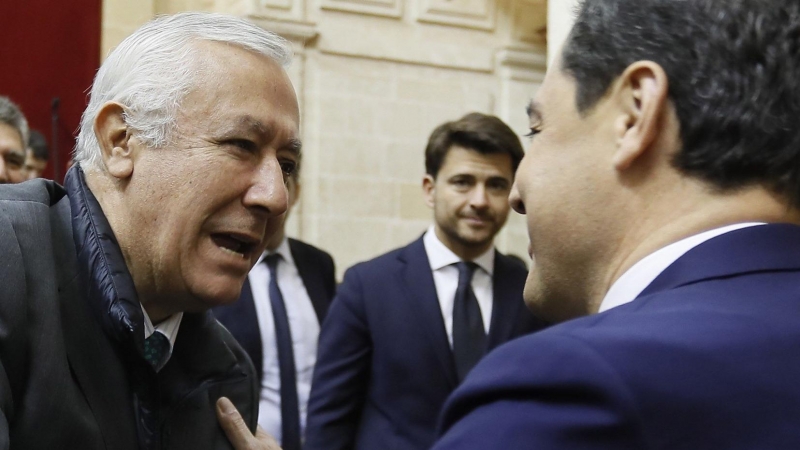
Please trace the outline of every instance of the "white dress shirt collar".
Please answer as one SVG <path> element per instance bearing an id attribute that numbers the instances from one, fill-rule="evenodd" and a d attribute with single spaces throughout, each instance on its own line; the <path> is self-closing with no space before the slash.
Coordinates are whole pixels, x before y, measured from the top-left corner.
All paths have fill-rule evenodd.
<path id="1" fill-rule="evenodd" d="M 162 334 L 168 338 L 170 345 L 170 357 L 172 352 L 179 328 L 183 316 L 183 312 L 176 313 L 154 326 L 149 316 L 144 308 L 142 306 L 142 310 L 144 318 L 144 335 L 145 339 L 149 338 L 153 333 L 158 332 Z"/>
<path id="2" fill-rule="evenodd" d="M 285 236 L 279 245 L 275 250 L 271 252 L 267 250 L 261 256 L 258 260 L 256 264 L 260 264 L 268 255 L 273 254 L 280 254 L 284 261 L 294 265 L 294 262 L 288 242 L 288 237 Z"/>
<path id="3" fill-rule="evenodd" d="M 432 270 L 435 271 L 444 267 L 452 265 L 462 261 L 456 254 L 440 241 L 435 231 L 435 226 L 431 225 L 423 237 L 424 243 Z M 476 258 L 472 261 L 476 264 L 491 276 L 493 276 L 495 253 L 493 245 L 487 251 Z"/>
<path id="4" fill-rule="evenodd" d="M 631 302 L 643 291 L 669 266 L 688 251 L 704 242 L 722 234 L 739 229 L 764 224 L 760 223 L 749 222 L 730 225 L 714 229 L 697 234 L 668 245 L 652 253 L 639 261 L 624 273 L 611 287 L 602 301 L 598 312 L 602 312 L 615 307 Z"/>

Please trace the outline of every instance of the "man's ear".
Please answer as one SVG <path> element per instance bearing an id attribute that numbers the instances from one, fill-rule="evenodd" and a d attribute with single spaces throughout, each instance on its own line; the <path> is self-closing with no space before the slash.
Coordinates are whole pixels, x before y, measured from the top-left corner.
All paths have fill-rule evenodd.
<path id="1" fill-rule="evenodd" d="M 656 140 L 660 131 L 661 119 L 668 106 L 668 78 L 662 67 L 653 61 L 639 61 L 630 65 L 617 80 L 614 93 L 618 98 L 622 111 L 615 124 L 615 128 L 617 136 L 617 147 L 612 161 L 616 170 L 625 170 L 640 156 L 644 154 Z"/>
<path id="2" fill-rule="evenodd" d="M 423 192 L 425 199 L 426 204 L 433 209 L 435 203 L 434 199 L 435 193 L 435 181 L 434 177 L 427 173 L 423 178 L 422 182 Z"/>
<path id="3" fill-rule="evenodd" d="M 124 108 L 121 104 L 114 102 L 108 102 L 103 105 L 96 116 L 94 123 L 95 134 L 99 144 L 102 158 L 109 173 L 113 176 L 121 180 L 129 178 L 133 172 L 133 150 L 130 145 L 132 134 L 126 123 L 124 116 Z"/>

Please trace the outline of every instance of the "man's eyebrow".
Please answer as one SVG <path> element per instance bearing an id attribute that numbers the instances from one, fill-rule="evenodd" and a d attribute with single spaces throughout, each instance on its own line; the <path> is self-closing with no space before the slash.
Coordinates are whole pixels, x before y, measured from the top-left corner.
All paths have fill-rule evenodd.
<path id="1" fill-rule="evenodd" d="M 301 140 L 295 138 L 290 140 L 282 149 L 291 152 L 298 159 L 300 159 L 302 152 L 302 144 Z"/>
<path id="2" fill-rule="evenodd" d="M 526 108 L 526 112 L 531 122 L 542 122 L 542 118 L 541 107 L 538 103 L 533 100 L 531 100 Z"/>
<path id="3" fill-rule="evenodd" d="M 248 131 L 252 131 L 261 135 L 270 135 L 270 128 L 252 116 L 248 115 L 244 115 L 239 117 L 236 122 L 237 127 L 246 128 Z"/>

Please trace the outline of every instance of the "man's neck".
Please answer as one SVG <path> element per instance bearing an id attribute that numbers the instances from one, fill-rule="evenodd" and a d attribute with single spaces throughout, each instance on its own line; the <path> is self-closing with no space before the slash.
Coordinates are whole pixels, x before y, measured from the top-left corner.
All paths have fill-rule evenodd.
<path id="1" fill-rule="evenodd" d="M 629 222 L 636 226 L 628 226 L 628 233 L 619 241 L 618 250 L 608 265 L 602 278 L 604 285 L 595 291 L 591 301 L 592 312 L 596 312 L 609 289 L 623 274 L 639 261 L 658 250 L 688 237 L 710 230 L 734 224 L 750 222 L 777 223 L 792 223 L 800 225 L 800 211 L 787 206 L 786 202 L 775 195 L 761 188 L 749 188 L 730 194 L 709 193 L 693 202 L 685 202 L 678 207 L 668 205 L 660 210 L 651 210 L 649 215 Z"/>

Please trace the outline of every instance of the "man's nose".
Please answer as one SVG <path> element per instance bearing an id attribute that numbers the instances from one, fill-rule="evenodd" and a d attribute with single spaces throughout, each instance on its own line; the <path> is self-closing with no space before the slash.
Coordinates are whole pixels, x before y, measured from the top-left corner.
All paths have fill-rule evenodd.
<path id="1" fill-rule="evenodd" d="M 523 215 L 526 214 L 525 208 L 520 196 L 519 193 L 516 181 L 515 181 L 512 186 L 509 196 L 509 203 L 512 209 L 518 213 Z"/>
<path id="2" fill-rule="evenodd" d="M 283 214 L 288 209 L 288 195 L 284 180 L 284 175 L 279 162 L 275 159 L 267 159 L 260 165 L 253 178 L 244 198 L 244 205 L 259 211 L 267 217 L 274 217 Z"/>
<path id="3" fill-rule="evenodd" d="M 479 209 L 484 208 L 488 206 L 488 200 L 486 186 L 482 184 L 477 184 L 472 190 L 470 194 L 470 205 L 474 208 Z"/>

